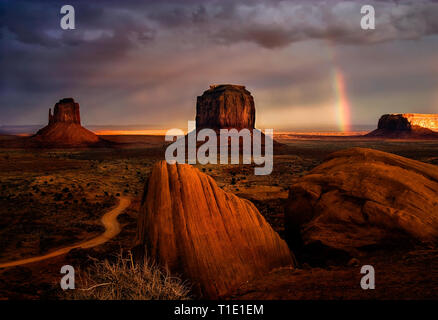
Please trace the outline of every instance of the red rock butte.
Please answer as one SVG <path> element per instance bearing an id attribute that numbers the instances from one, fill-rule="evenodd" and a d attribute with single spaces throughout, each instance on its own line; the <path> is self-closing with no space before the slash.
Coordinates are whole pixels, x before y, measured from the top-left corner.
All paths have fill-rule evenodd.
<path id="1" fill-rule="evenodd" d="M 255 107 L 254 100 L 250 92 L 244 88 L 246 86 L 227 84 L 213 85 L 200 96 L 197 97 L 196 114 L 196 125 L 198 130 L 205 128 L 217 129 L 228 128 L 242 129 L 246 128 L 251 130 L 255 128 Z"/>
<path id="2" fill-rule="evenodd" d="M 97 135 L 81 126 L 80 113 L 80 109 L 79 104 L 75 102 L 73 98 L 64 98 L 55 104 L 53 116 L 50 108 L 49 110 L 49 122 L 47 126 L 39 130 L 31 139 L 32 142 L 42 147 L 79 147 L 94 146 L 103 142 Z"/>
<path id="3" fill-rule="evenodd" d="M 49 125 L 59 122 L 81 124 L 80 115 L 79 104 L 75 102 L 73 98 L 63 98 L 59 102 L 55 104 L 54 110 L 54 114 L 53 116 L 50 108 L 49 110 Z"/>

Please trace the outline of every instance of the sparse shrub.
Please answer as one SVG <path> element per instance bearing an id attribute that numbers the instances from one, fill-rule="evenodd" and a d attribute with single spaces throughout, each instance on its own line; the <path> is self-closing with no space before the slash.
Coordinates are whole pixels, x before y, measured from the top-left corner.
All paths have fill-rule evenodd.
<path id="1" fill-rule="evenodd" d="M 64 193 L 66 193 L 70 191 L 68 187 L 66 187 L 61 191 Z"/>
<path id="2" fill-rule="evenodd" d="M 168 272 L 163 271 L 157 266 L 151 263 L 145 259 L 143 263 L 135 263 L 131 253 L 125 258 L 121 252 L 114 263 L 107 260 L 101 261 L 96 259 L 92 265 L 86 269 L 78 271 L 77 282 L 77 289 L 73 290 L 69 290 L 64 293 L 68 299 L 81 300 L 185 300 L 189 299 L 189 290 L 186 284 L 178 278 L 170 276 Z"/>

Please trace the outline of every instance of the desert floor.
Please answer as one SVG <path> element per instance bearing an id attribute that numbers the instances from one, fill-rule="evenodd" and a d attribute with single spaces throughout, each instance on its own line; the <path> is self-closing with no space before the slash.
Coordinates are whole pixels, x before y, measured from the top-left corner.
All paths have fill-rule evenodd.
<path id="1" fill-rule="evenodd" d="M 131 198 L 131 205 L 118 219 L 122 227 L 121 233 L 102 245 L 89 249 L 73 249 L 69 253 L 46 260 L 14 267 L 0 269 L 0 299 L 55 299 L 63 297 L 59 285 L 61 265 L 69 264 L 84 269 L 92 258 L 110 259 L 122 250 L 127 251 L 133 246 L 136 229 L 136 218 L 144 186 L 152 166 L 158 160 L 163 159 L 165 147 L 163 136 L 102 136 L 118 144 L 116 148 L 76 149 L 40 149 L 0 148 L 0 264 L 11 261 L 46 254 L 57 249 L 94 238 L 103 232 L 104 228 L 100 221 L 103 214 L 115 207 L 121 196 Z M 413 244 L 384 250 L 368 250 L 357 257 L 359 264 L 327 260 L 321 263 L 299 259 L 299 268 L 293 270 L 286 268 L 274 270 L 265 277 L 245 284 L 228 298 L 233 299 L 400 299 L 438 298 L 438 248 L 424 248 Z M 330 152 L 353 147 L 368 147 L 396 154 L 428 163 L 438 165 L 438 141 L 428 140 L 381 140 L 339 136 L 333 137 L 281 134 L 277 140 L 286 145 L 275 152 L 273 173 L 267 176 L 255 176 L 253 165 L 196 165 L 199 169 L 213 177 L 222 188 L 252 201 L 276 231 L 284 238 L 284 217 L 283 206 L 288 194 L 288 187 L 323 161 Z M 376 289 L 364 291 L 360 287 L 360 265 L 371 264 L 376 268 Z M 12 141 L 23 137 L 0 136 L 0 141 Z"/>

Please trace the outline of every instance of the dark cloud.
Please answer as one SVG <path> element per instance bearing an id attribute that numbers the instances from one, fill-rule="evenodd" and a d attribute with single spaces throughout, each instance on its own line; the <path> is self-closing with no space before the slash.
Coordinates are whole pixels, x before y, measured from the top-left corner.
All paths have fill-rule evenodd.
<path id="1" fill-rule="evenodd" d="M 0 4 L 0 107 L 3 115 L 12 121 L 21 121 L 22 111 L 39 109 L 44 110 L 64 95 L 82 97 L 89 107 L 90 117 L 105 105 L 108 120 L 117 116 L 117 120 L 136 121 L 135 111 L 130 119 L 127 112 L 119 108 L 153 111 L 150 118 L 167 120 L 169 114 L 190 117 L 193 110 L 193 98 L 212 82 L 237 82 L 246 84 L 262 93 L 268 90 L 278 93 L 276 97 L 262 96 L 261 101 L 274 101 L 273 105 L 285 107 L 291 97 L 307 105 L 323 103 L 331 89 L 324 78 L 329 72 L 324 60 L 330 60 L 330 55 L 318 52 L 328 43 L 334 46 L 350 45 L 357 56 L 362 51 L 356 47 L 370 48 L 381 43 L 401 51 L 400 40 L 421 40 L 438 34 L 438 5 L 436 1 L 395 1 L 239 0 L 174 0 L 146 1 L 142 0 L 70 1 L 76 11 L 76 30 L 63 31 L 59 24 L 61 3 L 57 0 L 2 0 Z M 360 4 L 375 5 L 377 17 L 375 32 L 360 29 Z M 308 40 L 322 43 L 306 51 L 299 50 Z M 391 86 L 391 93 L 411 82 L 394 81 Z M 430 91 L 433 74 L 417 77 L 427 82 L 426 86 Z M 373 88 L 361 91 L 352 84 L 353 93 L 369 93 Z M 292 47 L 291 52 L 299 52 L 292 58 L 283 53 Z M 24 121 L 28 123 L 40 122 L 31 117 Z M 350 65 L 360 64 L 359 58 L 354 58 Z M 364 78 L 357 83 L 365 83 L 370 79 Z M 378 59 L 383 53 L 376 49 Z M 357 72 L 356 67 L 352 67 L 351 73 Z M 393 63 L 391 70 L 399 68 Z M 0 123 L 8 124 L 4 117 Z"/>

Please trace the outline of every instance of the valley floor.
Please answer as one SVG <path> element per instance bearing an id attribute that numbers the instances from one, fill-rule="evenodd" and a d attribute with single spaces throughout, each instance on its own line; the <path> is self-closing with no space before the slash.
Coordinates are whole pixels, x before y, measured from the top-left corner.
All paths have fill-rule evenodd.
<path id="1" fill-rule="evenodd" d="M 96 237 L 104 231 L 99 218 L 123 196 L 133 199 L 131 205 L 118 219 L 122 227 L 122 233 L 101 246 L 90 249 L 75 249 L 66 254 L 47 260 L 16 267 L 0 269 L 0 299 L 56 299 L 63 298 L 59 285 L 61 266 L 67 264 L 83 269 L 92 261 L 90 257 L 97 259 L 111 259 L 122 250 L 126 251 L 132 248 L 135 236 L 137 214 L 144 186 L 153 164 L 164 157 L 163 137 L 121 136 L 104 136 L 121 144 L 119 148 L 77 149 L 73 150 L 0 148 L 0 264 L 8 261 L 46 254 L 58 248 Z M 293 270 L 285 268 L 272 271 L 264 277 L 243 285 L 228 299 L 403 299 L 438 298 L 436 291 L 438 287 L 438 248 L 424 248 L 414 246 L 407 248 L 393 248 L 390 253 L 377 251 L 365 252 L 358 259 L 361 266 L 331 263 L 311 267 L 307 261 L 299 261 L 300 268 Z M 284 202 L 288 195 L 288 188 L 302 176 L 324 161 L 325 157 L 331 152 L 352 147 L 367 147 L 389 152 L 428 163 L 438 165 L 438 141 L 429 140 L 421 141 L 373 140 L 337 137 L 331 138 L 299 138 L 282 134 L 278 140 L 285 145 L 274 155 L 274 170 L 270 176 L 254 176 L 254 166 L 244 165 L 196 165 L 199 169 L 213 177 L 222 188 L 252 201 L 276 231 L 284 238 Z M 364 291 L 360 287 L 360 267 L 364 264 L 372 264 L 376 270 L 376 289 Z M 3 136 L 0 140 L 13 139 Z"/>

